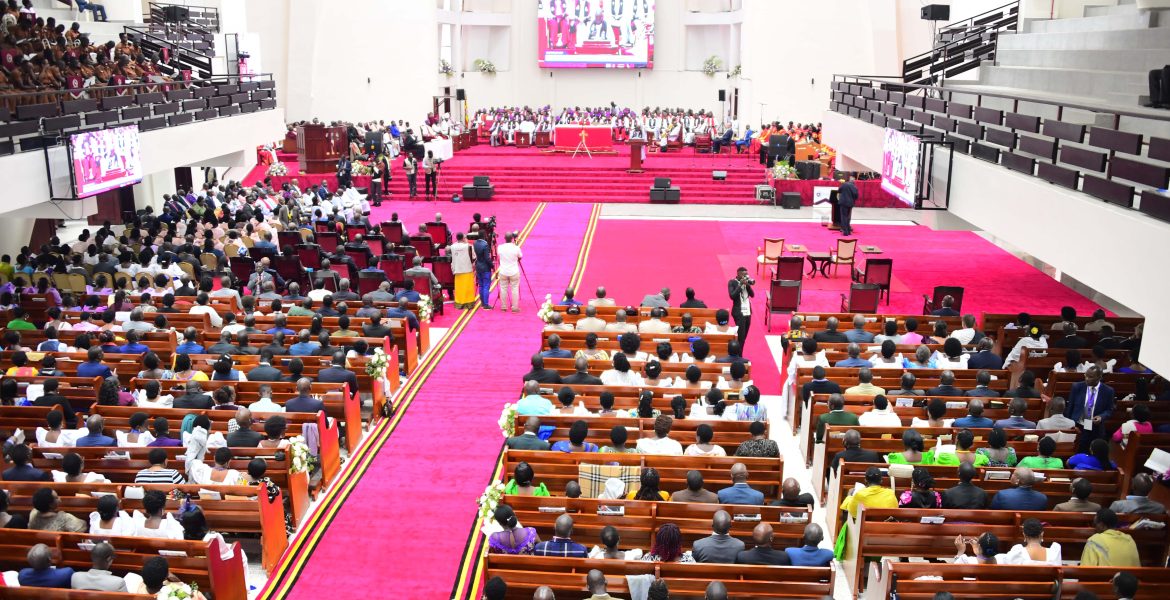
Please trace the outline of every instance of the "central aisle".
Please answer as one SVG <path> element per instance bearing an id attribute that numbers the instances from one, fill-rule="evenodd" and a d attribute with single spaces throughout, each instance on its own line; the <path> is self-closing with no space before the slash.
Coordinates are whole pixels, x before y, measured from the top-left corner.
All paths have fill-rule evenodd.
<path id="1" fill-rule="evenodd" d="M 522 374 L 529 370 L 529 356 L 539 350 L 542 324 L 535 314 L 546 293 L 560 294 L 574 272 L 583 240 L 600 207 L 581 204 L 545 205 L 523 245 L 525 269 L 539 300 L 535 304 L 522 280 L 523 309 L 519 314 L 480 310 L 460 329 L 462 320 L 451 331 L 453 343 L 437 345 L 438 363 L 422 384 L 398 426 L 374 458 L 318 540 L 311 539 L 292 560 L 291 571 L 270 581 L 269 597 L 316 598 L 335 596 L 340 591 L 375 584 L 401 598 L 440 598 L 449 596 L 467 539 L 469 522 L 476 510 L 475 499 L 482 493 L 496 464 L 503 439 L 496 423 L 503 405 L 518 396 Z"/>

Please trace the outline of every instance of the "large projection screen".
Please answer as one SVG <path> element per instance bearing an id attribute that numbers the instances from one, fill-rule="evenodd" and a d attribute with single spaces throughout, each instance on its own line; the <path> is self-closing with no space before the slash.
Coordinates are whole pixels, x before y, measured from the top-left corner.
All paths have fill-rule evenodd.
<path id="1" fill-rule="evenodd" d="M 887 128 L 884 133 L 881 187 L 908 205 L 913 206 L 916 200 L 921 146 L 919 138 L 896 130 Z"/>
<path id="2" fill-rule="evenodd" d="M 655 0 L 538 0 L 538 59 L 540 67 L 555 68 L 653 68 Z"/>

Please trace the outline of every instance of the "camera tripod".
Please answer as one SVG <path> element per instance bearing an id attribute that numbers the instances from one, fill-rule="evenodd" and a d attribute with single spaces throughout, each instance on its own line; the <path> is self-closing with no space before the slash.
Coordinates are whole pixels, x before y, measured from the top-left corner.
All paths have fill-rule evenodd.
<path id="1" fill-rule="evenodd" d="M 526 286 L 529 290 L 531 298 L 537 308 L 539 308 L 540 304 L 537 300 L 534 290 L 527 276 L 526 271 L 523 266 L 522 261 L 518 261 L 518 265 L 523 279 L 524 279 Z M 497 301 L 496 306 L 500 306 L 504 295 L 503 282 L 497 279 Z"/>

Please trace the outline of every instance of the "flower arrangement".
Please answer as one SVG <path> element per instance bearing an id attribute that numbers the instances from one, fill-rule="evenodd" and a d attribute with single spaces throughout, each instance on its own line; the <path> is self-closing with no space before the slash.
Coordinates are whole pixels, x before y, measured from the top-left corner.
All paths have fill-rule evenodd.
<path id="1" fill-rule="evenodd" d="M 269 176 L 283 176 L 287 175 L 288 171 L 287 165 L 282 162 L 276 162 L 268 167 L 266 174 Z"/>
<path id="2" fill-rule="evenodd" d="M 166 581 L 156 596 L 157 600 L 188 600 L 198 597 L 198 588 L 197 584 L 186 584 L 181 582 L 171 581 Z"/>
<path id="3" fill-rule="evenodd" d="M 371 164 L 359 161 L 353 161 L 351 174 L 354 176 L 372 176 L 374 170 Z"/>
<path id="4" fill-rule="evenodd" d="M 544 302 L 541 306 L 538 312 L 538 317 L 546 324 L 551 322 L 553 314 L 556 312 L 551 298 L 551 294 L 546 294 L 546 298 Z"/>
<path id="5" fill-rule="evenodd" d="M 515 435 L 515 429 L 517 414 L 517 408 L 515 404 L 509 403 L 504 406 L 498 422 L 502 433 L 505 438 L 511 437 Z"/>
<path id="6" fill-rule="evenodd" d="M 722 68 L 722 61 L 718 56 L 712 55 L 704 61 L 702 70 L 707 76 L 712 76 Z"/>
<path id="7" fill-rule="evenodd" d="M 448 61 L 441 59 L 440 60 L 439 72 L 449 77 L 454 76 L 454 70 Z"/>
<path id="8" fill-rule="evenodd" d="M 497 481 L 487 486 L 483 494 L 479 498 L 477 502 L 479 507 L 478 516 L 484 526 L 488 526 L 493 522 L 494 512 L 504 494 L 505 485 L 501 482 Z"/>
<path id="9" fill-rule="evenodd" d="M 742 65 L 737 64 L 729 73 L 729 78 L 733 78 L 738 77 L 742 74 Z"/>
<path id="10" fill-rule="evenodd" d="M 473 63 L 474 68 L 482 73 L 493 74 L 497 72 L 497 68 L 490 60 L 482 59 L 476 59 Z"/>
<path id="11" fill-rule="evenodd" d="M 772 174 L 775 179 L 796 179 L 798 176 L 796 169 L 783 161 L 777 161 L 772 170 Z"/>
<path id="12" fill-rule="evenodd" d="M 383 348 L 377 347 L 368 360 L 365 369 L 367 375 L 376 380 L 380 380 L 385 377 L 389 362 L 388 357 Z"/>
<path id="13" fill-rule="evenodd" d="M 291 463 L 289 469 L 290 473 L 308 473 L 312 471 L 316 462 L 316 457 L 311 454 L 303 436 L 295 436 L 289 440 L 289 453 L 291 457 Z"/>
<path id="14" fill-rule="evenodd" d="M 418 304 L 418 316 L 420 321 L 429 323 L 432 318 L 434 309 L 432 300 L 429 295 L 421 295 Z"/>

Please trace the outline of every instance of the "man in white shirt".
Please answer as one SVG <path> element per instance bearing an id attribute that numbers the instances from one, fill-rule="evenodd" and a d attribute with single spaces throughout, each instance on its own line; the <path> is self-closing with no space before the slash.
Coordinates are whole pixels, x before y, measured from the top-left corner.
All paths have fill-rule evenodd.
<path id="1" fill-rule="evenodd" d="M 638 325 L 638 331 L 642 333 L 657 334 L 670 333 L 671 328 L 670 324 L 660 318 L 665 314 L 662 308 L 655 308 L 651 310 L 651 318 L 646 320 L 641 321 Z"/>
<path id="2" fill-rule="evenodd" d="M 888 401 L 884 395 L 874 396 L 873 403 L 875 407 L 871 410 L 859 415 L 859 425 L 863 427 L 900 427 L 902 424 L 900 418 L 889 406 Z"/>
<path id="3" fill-rule="evenodd" d="M 673 423 L 672 417 L 665 415 L 659 415 L 654 421 L 654 436 L 639 439 L 636 447 L 639 452 L 644 454 L 667 455 L 683 455 L 683 449 L 679 442 L 668 437 Z"/>
<path id="4" fill-rule="evenodd" d="M 614 299 L 606 297 L 606 289 L 600 285 L 596 291 L 596 297 L 588 301 L 588 306 L 614 306 L 616 303 Z"/>
<path id="5" fill-rule="evenodd" d="M 638 331 L 635 325 L 627 322 L 627 315 L 625 311 L 620 308 L 615 314 L 615 321 L 605 325 L 604 331 L 611 332 L 617 332 L 621 333 L 630 332 L 632 333 Z"/>
<path id="6" fill-rule="evenodd" d="M 271 397 L 272 393 L 271 386 L 262 384 L 259 388 L 260 399 L 248 406 L 250 411 L 264 413 L 281 413 L 285 412 L 285 407 L 274 402 Z"/>
<path id="7" fill-rule="evenodd" d="M 975 328 L 975 318 L 973 314 L 967 314 L 962 317 L 963 328 L 954 330 L 949 337 L 959 340 L 964 346 L 978 342 L 976 338 L 977 332 Z"/>
<path id="8" fill-rule="evenodd" d="M 1073 420 L 1063 415 L 1066 405 L 1066 400 L 1062 397 L 1054 397 L 1048 404 L 1048 416 L 1042 419 L 1037 422 L 1037 428 L 1044 430 L 1070 430 L 1074 428 L 1076 424 Z"/>
<path id="9" fill-rule="evenodd" d="M 212 327 L 219 328 L 223 325 L 221 316 L 216 312 L 214 308 L 209 305 L 209 298 L 207 293 L 200 293 L 196 299 L 196 305 L 189 310 L 189 314 L 208 314 Z"/>
<path id="10" fill-rule="evenodd" d="M 505 236 L 505 242 L 496 249 L 500 261 L 498 270 L 499 284 L 499 300 L 502 310 L 508 310 L 510 305 L 512 312 L 520 312 L 519 286 L 520 278 L 520 264 L 523 254 L 519 246 L 514 243 L 516 233 L 508 232 Z"/>

